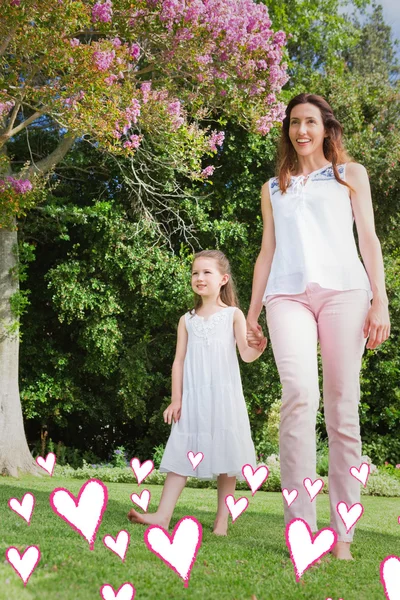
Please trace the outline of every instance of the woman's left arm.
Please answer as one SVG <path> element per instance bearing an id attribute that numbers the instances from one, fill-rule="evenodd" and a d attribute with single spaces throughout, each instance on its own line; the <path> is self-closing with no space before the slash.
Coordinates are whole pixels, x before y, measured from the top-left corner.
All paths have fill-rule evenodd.
<path id="1" fill-rule="evenodd" d="M 386 293 L 384 268 L 381 245 L 375 231 L 375 226 L 369 179 L 365 167 L 357 163 L 348 163 L 346 170 L 346 181 L 354 189 L 351 193 L 351 202 L 357 229 L 360 251 L 370 282 L 373 295 L 372 304 L 366 318 L 364 326 L 364 337 L 369 337 L 366 349 L 374 349 L 387 339 L 390 334 L 390 323 L 388 307 L 388 298 Z"/>

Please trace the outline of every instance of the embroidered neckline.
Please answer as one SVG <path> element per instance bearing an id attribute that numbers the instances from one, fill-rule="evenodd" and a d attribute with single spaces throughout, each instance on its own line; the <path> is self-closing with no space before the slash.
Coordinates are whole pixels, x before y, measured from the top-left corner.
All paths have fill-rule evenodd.
<path id="1" fill-rule="evenodd" d="M 227 306 L 229 307 L 224 307 L 214 313 L 211 314 L 207 319 L 204 317 L 200 315 L 198 315 L 194 310 L 194 315 L 192 316 L 198 317 L 198 318 L 203 320 L 205 322 L 203 323 L 208 323 L 214 316 L 219 314 L 225 310 L 233 307 Z"/>

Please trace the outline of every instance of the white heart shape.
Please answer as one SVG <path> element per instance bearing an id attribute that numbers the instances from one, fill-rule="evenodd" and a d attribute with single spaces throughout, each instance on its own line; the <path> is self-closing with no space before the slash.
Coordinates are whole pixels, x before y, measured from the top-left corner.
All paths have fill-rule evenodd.
<path id="1" fill-rule="evenodd" d="M 27 521 L 29 525 L 35 502 L 35 497 L 30 493 L 26 493 L 22 498 L 21 502 L 15 498 L 11 498 L 8 503 L 10 509 L 18 514 Z"/>
<path id="2" fill-rule="evenodd" d="M 400 557 L 391 555 L 387 557 L 381 562 L 380 569 L 380 576 L 381 582 L 384 587 L 387 600 L 400 600 Z"/>
<path id="3" fill-rule="evenodd" d="M 198 452 L 195 456 L 194 453 L 191 451 L 190 450 L 187 454 L 187 456 L 190 461 L 192 465 L 193 469 L 196 469 L 197 467 L 203 459 L 204 458 L 204 454 L 202 452 Z"/>
<path id="4" fill-rule="evenodd" d="M 104 545 L 117 555 L 124 561 L 130 539 L 130 535 L 126 530 L 121 530 L 117 535 L 115 540 L 111 535 L 104 535 L 103 540 Z"/>
<path id="5" fill-rule="evenodd" d="M 268 477 L 269 473 L 268 467 L 264 465 L 259 466 L 255 472 L 251 465 L 247 464 L 243 466 L 242 471 L 243 475 L 249 486 L 252 492 L 252 496 L 258 490 Z"/>
<path id="6" fill-rule="evenodd" d="M 26 586 L 27 583 L 41 557 L 39 548 L 36 546 L 29 546 L 25 551 L 22 556 L 15 547 L 9 547 L 6 551 L 6 558 Z"/>
<path id="7" fill-rule="evenodd" d="M 51 477 L 53 474 L 54 468 L 56 461 L 56 457 L 54 453 L 50 452 L 44 460 L 44 458 L 40 456 L 36 458 L 36 463 L 48 473 L 49 473 Z"/>
<path id="8" fill-rule="evenodd" d="M 324 484 L 323 480 L 319 479 L 316 479 L 313 483 L 310 478 L 305 478 L 303 482 L 303 484 L 308 493 L 312 502 L 314 499 L 318 494 L 322 488 Z"/>
<path id="9" fill-rule="evenodd" d="M 339 502 L 337 506 L 337 511 L 343 522 L 346 527 L 348 533 L 362 515 L 364 510 L 362 504 L 358 503 L 353 504 L 350 509 L 345 502 Z"/>
<path id="10" fill-rule="evenodd" d="M 156 525 L 149 527 L 145 532 L 144 539 L 148 549 L 159 557 L 181 577 L 184 581 L 184 586 L 188 587 L 190 574 L 192 568 L 202 541 L 202 525 L 193 517 L 183 517 L 176 525 L 171 536 L 162 528 Z"/>
<path id="11" fill-rule="evenodd" d="M 108 497 L 107 487 L 100 481 L 96 479 L 89 479 L 80 489 L 77 500 L 66 488 L 57 488 L 50 494 L 50 504 L 54 512 L 58 515 L 90 542 L 89 543 L 90 550 L 93 550 L 95 540 L 97 531 L 101 523 L 102 517 L 107 505 Z"/>
<path id="12" fill-rule="evenodd" d="M 153 461 L 149 460 L 145 461 L 142 465 L 136 457 L 131 460 L 131 467 L 137 479 L 138 485 L 153 471 L 154 467 Z"/>
<path id="13" fill-rule="evenodd" d="M 283 496 L 285 499 L 287 503 L 288 507 L 295 501 L 298 495 L 298 491 L 295 489 L 294 489 L 290 492 L 289 493 L 288 489 L 284 488 L 282 491 Z"/>
<path id="14" fill-rule="evenodd" d="M 245 497 L 241 497 L 236 502 L 233 495 L 226 495 L 225 502 L 231 515 L 233 523 L 247 508 L 250 501 Z"/>
<path id="15" fill-rule="evenodd" d="M 359 469 L 358 469 L 354 466 L 353 465 L 350 469 L 350 474 L 360 482 L 362 483 L 365 488 L 367 483 L 367 482 L 370 472 L 370 465 L 367 463 L 362 463 Z"/>
<path id="16" fill-rule="evenodd" d="M 149 490 L 146 489 L 142 491 L 142 492 L 139 497 L 136 493 L 133 493 L 130 498 L 132 502 L 136 504 L 145 512 L 146 512 L 149 504 L 151 495 L 149 491 Z"/>
<path id="17" fill-rule="evenodd" d="M 105 600 L 133 600 L 136 592 L 135 588 L 128 581 L 122 585 L 120 587 L 116 593 L 114 589 L 110 584 L 105 584 L 101 587 L 100 592 L 101 597 Z"/>
<path id="18" fill-rule="evenodd" d="M 331 550 L 337 540 L 337 534 L 333 529 L 327 528 L 320 531 L 313 537 L 309 526 L 303 519 L 293 519 L 286 527 L 286 542 L 290 552 L 292 562 L 295 569 L 296 581 L 298 582 L 305 571 L 320 558 Z"/>

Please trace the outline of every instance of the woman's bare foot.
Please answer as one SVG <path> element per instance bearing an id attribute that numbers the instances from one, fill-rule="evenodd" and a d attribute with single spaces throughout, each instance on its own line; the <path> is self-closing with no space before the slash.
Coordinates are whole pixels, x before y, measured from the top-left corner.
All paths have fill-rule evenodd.
<path id="1" fill-rule="evenodd" d="M 350 544 L 351 543 L 347 542 L 338 541 L 334 547 L 331 551 L 332 554 L 335 558 L 343 560 L 354 560 L 350 550 Z"/>
<path id="2" fill-rule="evenodd" d="M 223 536 L 227 536 L 228 526 L 228 520 L 223 519 L 223 520 L 216 519 L 214 523 L 213 532 L 216 535 Z"/>
<path id="3" fill-rule="evenodd" d="M 168 529 L 169 523 L 167 520 L 162 518 L 156 513 L 143 514 L 138 512 L 132 508 L 128 513 L 127 517 L 131 523 L 135 523 L 145 525 L 158 525 L 164 528 L 164 529 Z"/>

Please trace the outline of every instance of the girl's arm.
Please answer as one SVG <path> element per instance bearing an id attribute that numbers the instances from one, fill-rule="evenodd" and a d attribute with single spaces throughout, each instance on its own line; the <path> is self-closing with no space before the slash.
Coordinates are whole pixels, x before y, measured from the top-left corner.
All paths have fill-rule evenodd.
<path id="1" fill-rule="evenodd" d="M 177 344 L 175 357 L 172 368 L 172 386 L 171 403 L 163 413 L 164 422 L 171 424 L 173 418 L 174 422 L 179 421 L 181 410 L 183 379 L 183 370 L 187 347 L 187 342 L 188 338 L 185 321 L 185 316 L 183 315 L 179 321 L 177 335 Z"/>
<path id="2" fill-rule="evenodd" d="M 370 187 L 367 171 L 360 163 L 349 163 L 346 168 L 346 180 L 354 190 L 351 194 L 351 201 L 358 234 L 360 252 L 369 278 L 373 295 L 373 301 L 364 324 L 364 337 L 370 336 L 366 348 L 371 349 L 375 348 L 388 338 L 390 334 L 390 324 L 388 308 L 388 300 L 386 292 L 383 260 L 380 242 L 376 234 Z"/>
<path id="3" fill-rule="evenodd" d="M 258 323 L 258 319 L 262 308 L 262 301 L 270 272 L 276 245 L 273 215 L 268 182 L 262 186 L 261 195 L 261 207 L 263 222 L 263 232 L 261 249 L 255 264 L 254 270 L 251 301 L 247 317 L 247 327 L 250 334 L 252 333 L 261 339 L 263 336 L 262 329 Z"/>
<path id="4" fill-rule="evenodd" d="M 266 347 L 266 338 L 264 337 L 260 342 L 259 349 L 252 348 L 248 345 L 246 337 L 246 320 L 244 314 L 240 309 L 235 309 L 233 320 L 234 329 L 234 333 L 238 349 L 241 357 L 244 362 L 252 362 L 260 356 Z"/>

